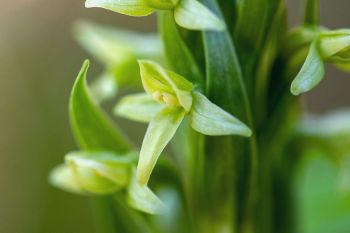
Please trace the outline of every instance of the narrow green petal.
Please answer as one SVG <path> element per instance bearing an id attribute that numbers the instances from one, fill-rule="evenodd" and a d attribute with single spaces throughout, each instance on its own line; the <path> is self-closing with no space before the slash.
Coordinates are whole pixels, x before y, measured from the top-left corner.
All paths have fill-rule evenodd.
<path id="1" fill-rule="evenodd" d="M 217 30 L 219 31 L 224 29 L 225 27 L 224 23 L 213 13 L 206 7 L 202 4 L 196 0 L 181 0 L 175 8 L 174 13 L 175 20 L 177 24 L 185 28 L 195 30 Z"/>
<path id="2" fill-rule="evenodd" d="M 85 7 L 89 8 L 96 7 L 102 8 L 113 11 L 119 13 L 131 16 L 146 16 L 154 12 L 154 9 L 149 7 L 146 2 L 147 1 L 141 0 L 87 0 L 85 3 Z"/>
<path id="3" fill-rule="evenodd" d="M 144 185 L 140 185 L 137 181 L 136 177 L 136 173 L 132 179 L 128 191 L 128 195 L 127 200 L 129 205 L 130 205 L 134 208 L 149 214 L 160 214 L 165 212 L 166 208 L 163 202 L 150 190 L 148 186 Z"/>
<path id="4" fill-rule="evenodd" d="M 140 152 L 140 156 L 137 169 L 137 178 L 138 182 L 142 185 L 146 185 L 154 168 L 159 157 L 165 147 L 169 142 L 174 135 L 185 115 L 185 111 L 183 109 L 175 107 L 167 107 L 158 113 L 151 121 L 149 125 L 143 141 L 142 147 Z"/>
<path id="5" fill-rule="evenodd" d="M 321 56 L 318 50 L 317 43 L 317 41 L 315 41 L 311 44 L 308 55 L 300 71 L 292 83 L 291 88 L 291 90 L 292 94 L 297 95 L 301 94 L 310 90 L 319 84 L 319 82 L 323 79 L 325 72 L 323 61 Z"/>
<path id="6" fill-rule="evenodd" d="M 139 94 L 128 95 L 122 98 L 119 102 L 114 109 L 114 113 L 119 116 L 136 121 L 141 122 L 149 122 L 164 106 L 158 103 L 151 97 L 148 94 L 143 93 Z"/>
<path id="7" fill-rule="evenodd" d="M 139 63 L 142 82 L 144 88 L 147 93 L 152 96 L 156 91 L 164 92 L 169 93 L 174 93 L 171 87 L 168 83 L 165 77 L 166 77 L 166 73 L 164 69 L 161 66 L 154 62 L 146 60 L 140 60 Z"/>
<path id="8" fill-rule="evenodd" d="M 193 90 L 193 86 L 191 82 L 190 82 L 180 75 L 176 73 L 171 71 L 166 71 L 167 75 L 169 83 L 175 92 L 180 104 L 186 111 L 189 111 L 192 105 L 192 100 L 191 91 Z"/>
<path id="9" fill-rule="evenodd" d="M 69 166 L 66 165 L 66 164 L 62 164 L 57 166 L 52 170 L 50 174 L 49 179 L 50 184 L 56 187 L 66 191 L 69 192 L 76 194 L 85 194 L 85 192 L 81 189 L 79 184 L 76 180 L 72 171 Z"/>
<path id="10" fill-rule="evenodd" d="M 194 91 L 193 95 L 194 99 L 193 106 L 189 115 L 190 123 L 193 128 L 197 131 L 203 134 L 208 135 L 238 135 L 248 137 L 250 137 L 252 133 L 250 129 L 242 122 L 213 103 L 200 93 Z"/>

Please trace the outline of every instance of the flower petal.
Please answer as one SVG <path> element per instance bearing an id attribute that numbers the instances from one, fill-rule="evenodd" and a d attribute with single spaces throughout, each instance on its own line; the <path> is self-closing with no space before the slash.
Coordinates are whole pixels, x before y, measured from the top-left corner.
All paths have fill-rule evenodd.
<path id="1" fill-rule="evenodd" d="M 181 0 L 175 8 L 174 13 L 175 20 L 177 24 L 185 28 L 195 30 L 223 30 L 225 27 L 224 23 L 213 13 L 205 6 L 196 0 Z"/>
<path id="2" fill-rule="evenodd" d="M 344 49 L 348 48 L 350 45 L 350 30 L 337 30 L 335 31 L 322 33 L 320 37 L 320 50 L 322 54 L 325 58 L 328 58 L 340 52 Z"/>
<path id="3" fill-rule="evenodd" d="M 165 93 L 167 94 L 174 95 L 179 103 L 186 111 L 190 110 L 192 103 L 192 99 L 191 92 L 193 89 L 193 84 L 183 77 L 173 72 L 165 70 L 162 66 L 152 61 L 146 60 L 140 60 L 139 62 L 141 73 L 142 82 L 145 90 L 148 94 L 152 95 L 157 92 L 161 94 Z"/>
<path id="4" fill-rule="evenodd" d="M 114 110 L 115 114 L 135 121 L 142 122 L 149 122 L 164 106 L 154 101 L 152 97 L 144 93 L 139 94 L 128 95 L 122 98 L 117 105 Z"/>
<path id="5" fill-rule="evenodd" d="M 149 125 L 143 141 L 142 147 L 140 152 L 140 156 L 137 169 L 137 178 L 138 182 L 142 185 L 146 185 L 154 168 L 159 157 L 165 147 L 169 142 L 174 135 L 185 115 L 185 111 L 181 108 L 175 107 L 167 107 L 158 113 L 151 121 Z"/>
<path id="6" fill-rule="evenodd" d="M 135 171 L 128 190 L 128 195 L 127 200 L 129 205 L 130 205 L 134 208 L 147 213 L 152 214 L 159 214 L 164 213 L 166 208 L 163 202 L 150 190 L 148 186 L 144 185 L 140 185 L 137 181 Z"/>
<path id="7" fill-rule="evenodd" d="M 194 100 L 192 109 L 189 115 L 190 125 L 197 131 L 203 134 L 208 135 L 238 135 L 248 137 L 250 137 L 252 133 L 250 129 L 242 122 L 213 103 L 200 93 L 194 91 L 193 96 Z"/>
<path id="8" fill-rule="evenodd" d="M 322 58 L 320 53 L 319 53 L 317 45 L 318 45 L 317 41 L 316 39 L 311 45 L 306 59 L 300 71 L 292 83 L 291 88 L 291 90 L 292 94 L 297 95 L 308 91 L 315 87 L 323 78 L 325 73 L 325 70 Z"/>
<path id="9" fill-rule="evenodd" d="M 50 174 L 49 179 L 50 184 L 58 188 L 65 190 L 65 191 L 77 194 L 83 194 L 85 193 L 80 187 L 78 183 L 75 178 L 73 173 L 69 166 L 65 164 L 62 164 L 57 166 L 52 170 Z"/>

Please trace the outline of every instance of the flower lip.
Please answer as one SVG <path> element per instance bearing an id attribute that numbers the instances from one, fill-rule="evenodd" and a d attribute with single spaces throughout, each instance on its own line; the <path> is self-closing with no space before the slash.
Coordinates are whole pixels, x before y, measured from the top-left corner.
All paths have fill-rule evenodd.
<path id="1" fill-rule="evenodd" d="M 157 102 L 165 104 L 169 106 L 179 106 L 179 103 L 176 97 L 172 94 L 165 92 L 155 91 L 154 93 L 153 91 L 152 98 Z"/>

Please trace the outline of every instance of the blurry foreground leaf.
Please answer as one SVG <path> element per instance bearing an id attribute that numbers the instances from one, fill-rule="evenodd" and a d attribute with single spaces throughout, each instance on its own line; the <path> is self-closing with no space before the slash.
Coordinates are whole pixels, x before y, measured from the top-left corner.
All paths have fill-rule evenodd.
<path id="1" fill-rule="evenodd" d="M 163 52 L 162 44 L 158 36 L 153 33 L 138 33 L 114 27 L 106 26 L 102 26 L 97 24 L 84 21 L 80 21 L 74 25 L 74 35 L 79 44 L 101 62 L 105 69 L 104 72 L 110 78 L 114 79 L 115 87 L 109 87 L 116 89 L 117 87 L 121 88 L 126 87 L 137 88 L 141 87 L 139 71 L 137 59 L 151 59 L 160 60 Z M 100 81 L 102 83 L 106 76 Z M 110 85 L 114 84 L 110 80 Z"/>

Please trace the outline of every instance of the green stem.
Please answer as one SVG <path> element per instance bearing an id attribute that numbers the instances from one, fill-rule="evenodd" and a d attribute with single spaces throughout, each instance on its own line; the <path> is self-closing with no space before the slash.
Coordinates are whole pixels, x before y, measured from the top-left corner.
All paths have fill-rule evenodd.
<path id="1" fill-rule="evenodd" d="M 108 196 L 104 197 L 96 197 L 90 198 L 92 208 L 93 208 L 94 221 L 95 225 L 95 232 L 98 233 L 118 233 L 118 232 L 115 225 L 114 212 L 113 207 L 114 209 L 113 201 L 112 197 Z"/>
<path id="2" fill-rule="evenodd" d="M 305 5 L 304 20 L 304 24 L 316 26 L 319 25 L 320 21 L 319 12 L 319 0 L 306 0 Z"/>
<path id="3" fill-rule="evenodd" d="M 236 224 L 229 226 L 235 228 L 228 232 L 234 232 L 239 228 L 241 228 L 241 232 L 248 233 L 254 232 L 254 215 L 257 196 L 257 190 L 258 152 L 255 133 L 248 141 L 234 137 L 207 138 L 205 149 L 205 160 L 209 165 L 205 166 L 205 171 L 210 173 L 216 170 L 222 170 L 226 169 L 232 172 L 227 172 L 222 175 L 224 182 L 220 184 L 230 187 L 231 193 L 231 209 L 226 211 L 231 213 L 234 222 L 241 217 L 236 215 L 241 213 L 234 201 L 244 199 L 242 225 L 240 227 Z M 241 67 L 238 60 L 235 47 L 228 31 L 220 32 L 203 32 L 203 38 L 205 51 L 207 74 L 207 96 L 214 102 L 228 111 L 246 122 L 254 132 L 254 126 L 250 102 L 243 78 Z M 216 0 L 207 0 L 203 2 L 215 12 L 222 17 L 219 9 Z M 241 175 L 238 170 L 242 169 L 237 163 L 248 164 L 246 168 L 248 175 Z M 241 197 L 237 197 L 236 182 L 239 179 L 244 189 L 239 191 Z M 211 180 L 205 180 L 206 184 L 211 184 Z M 221 193 L 221 198 L 225 200 L 225 195 Z M 224 203 L 224 207 L 229 208 L 229 205 Z M 220 191 L 220 188 L 214 185 L 215 188 Z M 217 159 L 212 158 L 214 157 L 221 156 Z M 205 187 L 211 191 L 210 187 Z M 217 197 L 220 201 L 220 196 Z"/>

